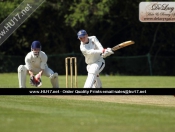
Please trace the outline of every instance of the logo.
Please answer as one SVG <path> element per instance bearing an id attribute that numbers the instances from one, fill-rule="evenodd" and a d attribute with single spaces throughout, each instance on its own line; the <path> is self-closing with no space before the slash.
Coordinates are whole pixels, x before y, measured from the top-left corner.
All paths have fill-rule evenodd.
<path id="1" fill-rule="evenodd" d="M 142 22 L 175 22 L 175 2 L 140 2 L 139 7 L 139 20 Z"/>

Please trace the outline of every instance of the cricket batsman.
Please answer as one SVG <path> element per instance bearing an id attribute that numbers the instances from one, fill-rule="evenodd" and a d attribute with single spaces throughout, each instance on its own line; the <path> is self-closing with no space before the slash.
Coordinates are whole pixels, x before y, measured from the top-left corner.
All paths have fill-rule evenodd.
<path id="1" fill-rule="evenodd" d="M 22 88 L 26 88 L 26 77 L 28 73 L 30 76 L 30 84 L 34 86 L 39 87 L 42 85 L 41 78 L 42 75 L 49 77 L 53 88 L 59 88 L 58 79 L 58 73 L 55 73 L 48 67 L 47 62 L 48 58 L 46 54 L 42 51 L 41 50 L 41 43 L 38 41 L 33 41 L 31 47 L 31 52 L 28 53 L 25 58 L 25 65 L 20 65 L 17 70 L 18 71 L 18 75 L 19 87 Z"/>
<path id="2" fill-rule="evenodd" d="M 88 36 L 87 32 L 84 30 L 80 30 L 77 34 L 78 38 L 80 41 L 80 49 L 85 58 L 85 61 L 87 65 L 88 76 L 84 85 L 84 88 L 102 88 L 102 84 L 100 79 L 99 76 L 100 72 L 104 69 L 105 65 L 105 60 L 102 58 L 106 58 L 108 56 L 115 53 L 111 50 L 111 48 L 104 49 L 103 47 L 96 37 L 97 36 Z"/>

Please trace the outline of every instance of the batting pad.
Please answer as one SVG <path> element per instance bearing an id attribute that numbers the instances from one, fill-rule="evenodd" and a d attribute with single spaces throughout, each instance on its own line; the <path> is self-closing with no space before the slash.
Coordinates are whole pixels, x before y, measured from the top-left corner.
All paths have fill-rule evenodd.
<path id="1" fill-rule="evenodd" d="M 93 88 L 94 81 L 96 80 L 96 75 L 94 74 L 88 73 L 88 76 L 85 83 L 84 88 Z"/>
<path id="2" fill-rule="evenodd" d="M 25 66 L 24 65 L 20 65 L 18 68 L 18 73 L 19 87 L 22 88 L 26 88 L 26 80 L 27 70 Z"/>
<path id="3" fill-rule="evenodd" d="M 102 84 L 100 79 L 99 76 L 97 76 L 95 81 L 92 87 L 93 88 L 102 88 Z"/>

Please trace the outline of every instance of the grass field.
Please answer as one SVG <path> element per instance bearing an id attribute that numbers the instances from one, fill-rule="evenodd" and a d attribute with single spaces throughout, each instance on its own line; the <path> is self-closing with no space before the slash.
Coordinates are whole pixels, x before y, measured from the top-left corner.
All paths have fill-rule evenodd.
<path id="1" fill-rule="evenodd" d="M 81 95 L 73 96 L 64 96 L 60 95 L 56 96 L 5 96 L 1 95 L 0 98 L 0 131 L 5 132 L 15 132 L 13 131 L 22 132 L 117 132 L 115 131 L 124 132 L 168 132 L 175 130 L 175 100 L 174 96 L 170 96 L 166 95 L 162 96 L 134 96 L 130 95 L 114 96 L 79 96 Z M 103 87 L 124 88 L 174 88 L 175 84 L 175 77 L 146 76 L 100 76 L 103 83 Z M 18 82 L 17 75 L 15 72 L 10 74 L 0 74 L 0 88 L 18 88 Z M 78 76 L 78 86 L 83 87 L 86 76 Z M 43 87 L 51 87 L 49 79 L 45 77 L 42 78 L 43 83 Z M 65 76 L 59 76 L 60 86 L 64 88 L 65 86 Z M 27 81 L 27 86 L 31 87 L 28 80 Z"/>
<path id="2" fill-rule="evenodd" d="M 100 101 L 72 99 L 65 98 L 59 96 L 59 98 L 53 97 L 27 96 L 0 96 L 0 130 L 3 132 L 15 132 L 13 131 L 22 132 L 79 132 L 114 132 L 118 131 L 125 132 L 169 132 L 175 130 L 175 107 L 169 106 L 145 105 L 122 103 L 112 102 L 108 102 Z M 171 100 L 172 97 L 165 97 Z M 85 96 L 82 98 L 86 98 Z"/>
<path id="3" fill-rule="evenodd" d="M 175 88 L 175 77 L 173 76 L 100 76 L 103 86 L 103 88 Z M 17 73 L 9 73 L 11 74 L 3 73 L 5 74 L 0 74 L 0 88 L 17 88 L 19 87 L 18 82 L 18 78 Z M 50 88 L 52 87 L 50 81 L 48 77 L 43 76 L 42 79 L 42 84 L 43 82 L 42 88 Z M 86 76 L 78 76 L 78 87 L 81 88 L 84 86 L 84 83 L 86 79 Z M 59 84 L 61 88 L 65 88 L 66 87 L 65 76 L 59 76 Z M 29 76 L 27 76 L 26 82 L 26 86 L 30 88 L 32 88 L 29 83 Z"/>

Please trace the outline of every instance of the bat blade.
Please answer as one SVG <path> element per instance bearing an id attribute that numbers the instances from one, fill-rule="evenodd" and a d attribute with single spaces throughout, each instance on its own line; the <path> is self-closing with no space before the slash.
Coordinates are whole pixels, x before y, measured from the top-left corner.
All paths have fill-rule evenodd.
<path id="1" fill-rule="evenodd" d="M 134 41 L 130 40 L 131 41 L 126 41 L 117 45 L 112 48 L 112 51 L 115 51 L 124 47 L 131 45 L 135 43 Z"/>

